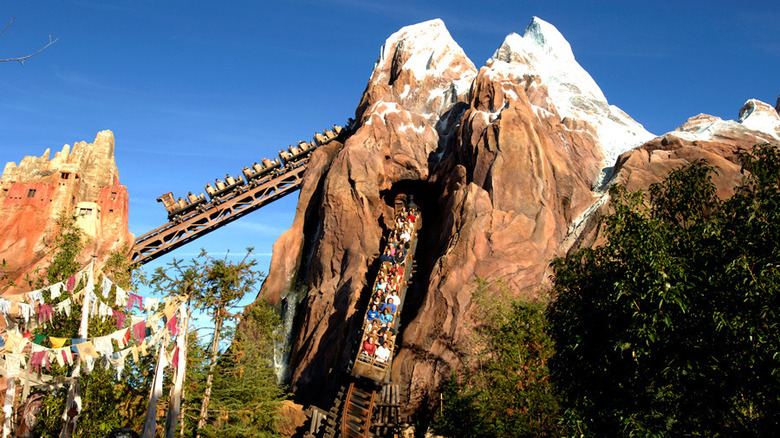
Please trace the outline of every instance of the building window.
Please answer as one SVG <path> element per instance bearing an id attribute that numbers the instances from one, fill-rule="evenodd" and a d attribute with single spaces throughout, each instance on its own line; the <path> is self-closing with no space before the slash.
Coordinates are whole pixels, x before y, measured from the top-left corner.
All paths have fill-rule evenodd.
<path id="1" fill-rule="evenodd" d="M 27 194 L 27 198 L 33 198 L 35 196 L 36 190 L 37 189 L 29 189 Z"/>

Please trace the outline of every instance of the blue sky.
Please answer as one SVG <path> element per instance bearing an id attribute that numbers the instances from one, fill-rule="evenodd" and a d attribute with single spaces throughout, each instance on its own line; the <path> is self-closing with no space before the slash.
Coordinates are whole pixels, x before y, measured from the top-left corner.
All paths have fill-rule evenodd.
<path id="1" fill-rule="evenodd" d="M 655 134 L 668 132 L 700 112 L 734 120 L 741 105 L 751 97 L 774 104 L 780 91 L 780 39 L 777 32 L 780 4 L 776 1 L 646 2 L 633 1 L 543 2 L 404 1 L 384 2 L 351 0 L 225 1 L 3 0 L 0 4 L 0 23 L 16 17 L 16 21 L 0 38 L 0 58 L 28 55 L 47 42 L 49 33 L 60 41 L 24 65 L 0 62 L 0 164 L 83 140 L 91 142 L 99 130 L 113 130 L 120 177 L 130 192 L 130 228 L 137 236 L 166 222 L 164 208 L 154 200 L 163 193 L 203 192 L 202 185 L 228 172 L 237 175 L 241 168 L 299 140 L 310 140 L 312 133 L 346 121 L 354 112 L 384 39 L 401 27 L 434 18 L 442 18 L 454 38 L 479 68 L 510 32 L 522 33 L 534 14 L 555 25 L 568 40 L 578 61 L 595 79 L 611 103 L 617 105 Z M 172 253 L 177 258 L 193 257 L 202 245 L 213 254 L 242 253 L 246 246 L 255 246 L 261 265 L 267 267 L 273 242 L 293 221 L 296 193 Z M 170 255 L 151 266 L 170 262 Z"/>

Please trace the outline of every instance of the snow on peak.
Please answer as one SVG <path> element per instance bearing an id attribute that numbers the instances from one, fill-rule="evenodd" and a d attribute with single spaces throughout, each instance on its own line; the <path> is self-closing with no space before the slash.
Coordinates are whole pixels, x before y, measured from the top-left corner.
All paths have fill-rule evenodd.
<path id="1" fill-rule="evenodd" d="M 535 16 L 525 30 L 523 37 L 524 38 L 533 42 L 539 50 L 556 57 L 570 61 L 574 61 L 574 56 L 570 45 L 560 32 L 551 24 Z"/>
<path id="2" fill-rule="evenodd" d="M 726 138 L 733 138 L 737 137 L 748 138 L 759 141 L 780 141 L 780 116 L 775 108 L 768 104 L 755 99 L 749 99 L 740 110 L 738 121 L 730 120 L 724 120 L 719 117 L 703 114 L 689 118 L 684 124 L 668 134 L 676 136 L 689 141 L 711 141 Z"/>
<path id="3" fill-rule="evenodd" d="M 404 27 L 390 36 L 382 47 L 379 58 L 375 65 L 375 71 L 380 70 L 394 61 L 402 60 L 403 64 L 401 69 L 411 71 L 418 81 L 430 75 L 439 75 L 453 66 L 453 62 L 456 57 L 465 59 L 472 69 L 477 70 L 468 58 L 463 50 L 453 39 L 441 19 L 435 19 Z"/>
<path id="4" fill-rule="evenodd" d="M 775 108 L 768 104 L 756 99 L 749 99 L 740 110 L 738 122 L 748 129 L 769 134 L 780 139 L 780 116 Z"/>
<path id="5" fill-rule="evenodd" d="M 486 64 L 488 68 L 510 76 L 538 75 L 543 83 L 547 86 L 550 98 L 561 116 L 584 120 L 595 127 L 600 142 L 604 151 L 606 164 L 611 166 L 620 154 L 655 137 L 624 112 L 613 105 L 609 105 L 606 98 L 600 88 L 593 79 L 579 64 L 574 57 L 570 44 L 553 25 L 535 16 L 522 36 L 515 33 L 510 33 Z"/>

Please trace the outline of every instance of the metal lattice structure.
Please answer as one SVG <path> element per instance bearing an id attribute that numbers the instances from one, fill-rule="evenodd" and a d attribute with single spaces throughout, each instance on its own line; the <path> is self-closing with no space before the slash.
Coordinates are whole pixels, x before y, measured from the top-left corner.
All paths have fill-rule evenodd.
<path id="1" fill-rule="evenodd" d="M 285 159 L 285 165 L 274 172 L 266 175 L 262 178 L 241 183 L 227 193 L 193 209 L 186 214 L 169 216 L 169 222 L 137 238 L 131 252 L 131 264 L 141 265 L 149 262 L 238 219 L 299 189 L 313 147 L 308 152 L 292 159 Z M 326 136 L 315 134 L 316 146 L 326 144 L 337 138 L 337 133 L 342 132 L 340 127 L 336 132 L 326 130 Z"/>

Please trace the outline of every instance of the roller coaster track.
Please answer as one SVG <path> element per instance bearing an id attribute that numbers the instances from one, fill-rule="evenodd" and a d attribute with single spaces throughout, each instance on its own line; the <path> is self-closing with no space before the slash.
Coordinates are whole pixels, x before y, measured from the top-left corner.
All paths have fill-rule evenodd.
<path id="1" fill-rule="evenodd" d="M 310 153 L 293 162 L 290 162 L 276 174 L 255 184 L 243 184 L 225 196 L 215 200 L 199 209 L 175 219 L 138 237 L 131 251 L 131 264 L 137 266 L 145 264 L 234 221 L 299 189 L 310 155 Z M 322 144 L 326 144 L 336 137 L 326 139 L 322 138 Z"/>

